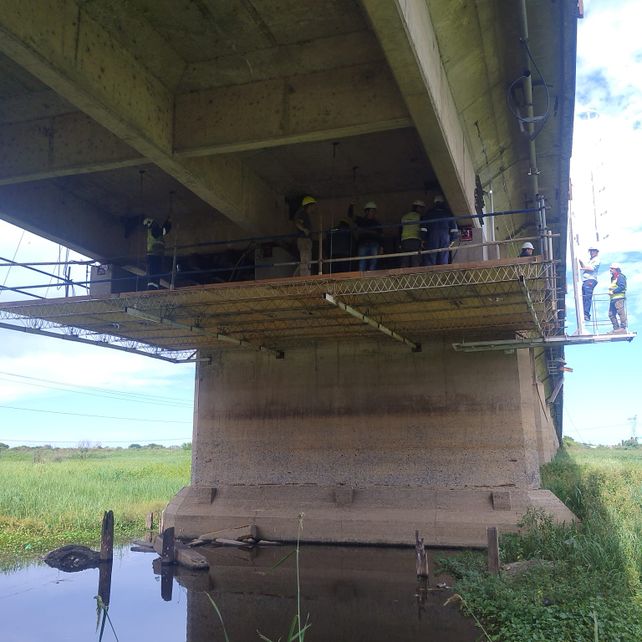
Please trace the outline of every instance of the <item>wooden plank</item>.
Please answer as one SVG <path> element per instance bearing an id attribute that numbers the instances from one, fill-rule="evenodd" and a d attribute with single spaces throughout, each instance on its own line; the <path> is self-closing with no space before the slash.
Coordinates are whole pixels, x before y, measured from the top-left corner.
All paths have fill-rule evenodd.
<path id="1" fill-rule="evenodd" d="M 419 537 L 419 533 L 416 529 L 415 533 L 416 541 L 415 545 L 416 559 L 416 573 L 417 577 L 428 578 L 428 572 L 426 550 L 425 551 L 424 539 Z"/>
<path id="2" fill-rule="evenodd" d="M 498 532 L 496 527 L 488 527 L 487 530 L 488 554 L 488 558 L 487 562 L 488 572 L 493 575 L 498 575 L 499 573 L 500 561 L 498 539 Z"/>
<path id="3" fill-rule="evenodd" d="M 101 540 L 100 561 L 108 561 L 113 559 L 113 545 L 114 523 L 114 518 L 113 511 L 109 510 L 104 513 L 101 532 Z"/>
<path id="4" fill-rule="evenodd" d="M 175 530 L 173 526 L 165 530 L 162 535 L 162 539 L 161 558 L 162 564 L 173 564 L 175 561 Z"/>

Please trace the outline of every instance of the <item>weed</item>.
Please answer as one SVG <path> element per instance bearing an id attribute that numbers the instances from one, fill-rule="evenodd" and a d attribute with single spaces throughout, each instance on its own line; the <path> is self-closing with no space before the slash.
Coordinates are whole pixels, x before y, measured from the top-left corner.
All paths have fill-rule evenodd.
<path id="1" fill-rule="evenodd" d="M 506 563 L 521 560 L 549 560 L 530 566 L 518 575 L 503 574 L 496 578 L 486 574 L 484 554 L 470 553 L 440 560 L 440 565 L 457 578 L 456 589 L 462 598 L 462 607 L 480 621 L 490 639 L 505 642 L 519 641 L 564 642 L 568 640 L 633 641 L 642 640 L 642 454 L 631 451 L 574 448 L 559 453 L 555 460 L 542 469 L 544 484 L 566 503 L 582 521 L 576 524 L 557 524 L 542 510 L 530 510 L 523 518 L 521 534 L 504 534 L 500 540 L 501 560 Z"/>

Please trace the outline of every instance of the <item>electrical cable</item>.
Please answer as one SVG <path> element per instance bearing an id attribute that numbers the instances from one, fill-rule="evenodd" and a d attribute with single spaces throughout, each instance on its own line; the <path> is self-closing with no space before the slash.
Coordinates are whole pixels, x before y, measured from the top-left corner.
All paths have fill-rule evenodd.
<path id="1" fill-rule="evenodd" d="M 513 90 L 517 84 L 528 78 L 532 74 L 528 70 L 520 75 L 511 83 L 506 92 L 506 96 L 507 106 L 512 115 L 522 124 L 532 124 L 535 128 L 532 134 L 529 134 L 529 140 L 532 141 L 540 134 L 544 126 L 550 117 L 550 92 L 547 84 L 532 54 L 527 42 L 520 37 L 520 42 L 524 47 L 528 56 L 534 67 L 546 92 L 546 109 L 542 115 L 530 117 L 524 117 L 518 112 L 519 107 L 513 105 L 514 99 L 513 94 Z"/>
<path id="2" fill-rule="evenodd" d="M 112 416 L 80 413 L 76 413 L 61 411 L 56 411 L 48 409 L 39 409 L 19 407 L 4 404 L 0 404 L 0 408 L 21 411 L 60 415 L 84 417 L 92 418 L 111 419 L 122 421 L 127 421 L 150 422 L 160 424 L 181 424 L 188 425 L 193 423 L 190 421 L 168 420 L 144 418 L 126 417 Z"/>
<path id="3" fill-rule="evenodd" d="M 148 400 L 128 398 L 124 396 L 94 393 L 60 387 L 28 382 L 17 382 L 13 379 L 5 377 L 0 377 L 0 381 L 40 388 L 59 391 L 67 393 L 78 394 L 89 396 L 128 402 L 132 403 L 143 404 L 158 406 L 162 405 L 172 407 L 189 407 L 193 405 L 186 402 L 182 403 L 165 402 L 164 400 Z"/>
<path id="4" fill-rule="evenodd" d="M 110 393 L 112 392 L 121 395 L 125 398 L 129 397 L 132 401 L 136 401 L 135 397 L 142 397 L 146 399 L 156 399 L 160 401 L 180 403 L 188 403 L 178 398 L 158 395 L 143 394 L 105 388 L 90 386 L 81 386 L 77 384 L 66 384 L 64 383 L 41 378 L 32 377 L 4 371 L 0 371 L 1 375 L 11 376 L 32 381 L 36 381 L 61 385 L 88 390 Z"/>

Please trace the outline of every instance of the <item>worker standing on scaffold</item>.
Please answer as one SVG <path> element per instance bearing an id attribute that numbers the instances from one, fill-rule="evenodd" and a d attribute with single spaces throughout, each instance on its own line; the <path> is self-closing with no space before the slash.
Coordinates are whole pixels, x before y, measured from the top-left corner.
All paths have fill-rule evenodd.
<path id="1" fill-rule="evenodd" d="M 593 292 L 597 284 L 597 277 L 600 265 L 599 250 L 595 245 L 588 248 L 590 258 L 586 264 L 580 259 L 580 266 L 582 282 L 582 289 L 584 320 L 589 322 L 591 318 L 591 311 Z"/>
<path id="2" fill-rule="evenodd" d="M 610 267 L 611 277 L 611 283 L 609 289 L 610 302 L 609 313 L 609 318 L 613 325 L 613 333 L 627 333 L 627 317 L 625 303 L 627 281 L 625 276 L 621 271 L 619 264 L 613 262 Z"/>
<path id="3" fill-rule="evenodd" d="M 169 217 L 161 224 L 152 218 L 148 217 L 142 220 L 147 232 L 146 246 L 147 264 L 147 290 L 156 290 L 160 288 L 160 278 L 163 271 L 163 260 L 165 252 L 165 236 L 171 231 L 171 222 Z"/>

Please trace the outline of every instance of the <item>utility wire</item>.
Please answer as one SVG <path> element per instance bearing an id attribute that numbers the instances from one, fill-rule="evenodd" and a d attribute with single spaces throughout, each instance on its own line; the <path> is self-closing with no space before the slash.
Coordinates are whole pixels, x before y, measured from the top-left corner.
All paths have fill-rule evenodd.
<path id="1" fill-rule="evenodd" d="M 191 406 L 192 404 L 178 398 L 128 392 L 119 390 L 113 390 L 105 388 L 86 386 L 82 386 L 75 384 L 67 384 L 46 379 L 27 376 L 4 371 L 0 371 L 0 375 L 4 375 L 30 381 L 34 381 L 54 384 L 58 386 L 67 386 L 71 389 L 58 388 L 70 392 L 78 392 L 72 389 L 77 388 L 80 390 L 95 391 L 97 395 L 101 393 L 107 393 L 105 397 L 112 393 L 116 395 L 120 395 L 124 399 L 134 401 L 139 401 L 135 398 L 141 398 L 151 400 L 155 400 L 154 402 Z M 91 394 L 93 393 L 87 392 L 84 394 Z"/>
<path id="2" fill-rule="evenodd" d="M 36 412 L 40 413 L 62 415 L 94 418 L 111 419 L 122 421 L 129 421 L 148 422 L 161 424 L 191 424 L 191 421 L 170 420 L 114 416 L 98 415 L 94 414 L 76 413 L 61 411 L 57 411 L 46 409 L 38 409 L 19 407 L 8 405 L 0 404 L 0 408 L 29 412 Z"/>

